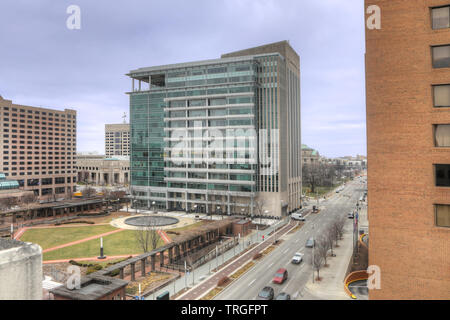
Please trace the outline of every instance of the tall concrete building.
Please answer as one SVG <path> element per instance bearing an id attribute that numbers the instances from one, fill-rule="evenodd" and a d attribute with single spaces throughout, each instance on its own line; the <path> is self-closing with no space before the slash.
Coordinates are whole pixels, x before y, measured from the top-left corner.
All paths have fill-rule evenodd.
<path id="1" fill-rule="evenodd" d="M 105 124 L 105 153 L 106 157 L 123 156 L 130 156 L 130 125 L 125 123 L 121 124 Z"/>
<path id="2" fill-rule="evenodd" d="M 139 206 L 210 213 L 282 216 L 300 207 L 301 189 L 300 79 L 300 58 L 287 41 L 275 43 L 224 55 L 219 59 L 143 68 L 131 71 L 128 75 L 132 80 L 132 90 L 130 94 L 131 151 L 131 178 L 132 192 Z"/>
<path id="3" fill-rule="evenodd" d="M 32 190 L 41 198 L 63 198 L 75 191 L 76 175 L 76 111 L 68 109 L 62 111 L 14 104 L 9 100 L 5 100 L 0 95 L 0 132 L 1 136 L 0 143 L 0 172 L 4 173 L 7 178 L 17 180 L 20 186 L 27 190 Z"/>
<path id="4" fill-rule="evenodd" d="M 381 9 L 381 29 L 366 29 L 366 77 L 368 157 L 368 213 L 370 228 L 369 264 L 379 266 L 381 270 L 381 289 L 369 291 L 369 299 L 450 299 L 450 293 L 450 0 L 365 0 L 365 6 L 376 5 Z"/>

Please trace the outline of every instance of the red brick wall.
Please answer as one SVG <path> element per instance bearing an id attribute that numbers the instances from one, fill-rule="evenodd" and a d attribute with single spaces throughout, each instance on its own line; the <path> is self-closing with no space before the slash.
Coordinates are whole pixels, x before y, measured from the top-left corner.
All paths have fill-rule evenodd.
<path id="1" fill-rule="evenodd" d="M 450 29 L 432 30 L 430 7 L 450 4 L 450 0 L 365 0 L 365 8 L 373 4 L 381 7 L 381 30 L 366 30 L 366 74 L 368 161 L 368 194 L 370 234 L 369 255 L 369 265 L 378 265 L 381 269 L 381 290 L 370 290 L 369 299 L 450 299 L 450 229 L 435 227 L 433 203 L 450 204 L 450 188 L 435 188 L 433 167 L 434 163 L 450 163 L 450 148 L 437 150 L 434 146 L 432 124 L 450 124 L 450 109 L 433 109 L 432 84 L 450 83 L 450 69 L 432 69 L 431 45 L 450 44 Z"/>

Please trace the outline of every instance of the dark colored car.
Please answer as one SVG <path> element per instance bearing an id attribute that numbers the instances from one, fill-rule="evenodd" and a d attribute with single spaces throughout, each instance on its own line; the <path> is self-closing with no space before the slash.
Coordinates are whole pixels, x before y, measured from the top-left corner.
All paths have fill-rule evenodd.
<path id="1" fill-rule="evenodd" d="M 291 300 L 291 299 L 290 295 L 284 292 L 279 293 L 276 297 L 275 300 Z"/>
<path id="2" fill-rule="evenodd" d="M 288 273 L 286 269 L 282 268 L 280 268 L 276 273 L 272 281 L 274 283 L 278 284 L 282 284 L 288 277 Z"/>
<path id="3" fill-rule="evenodd" d="M 257 300 L 273 300 L 274 296 L 274 291 L 272 287 L 266 286 L 260 292 L 257 297 Z"/>

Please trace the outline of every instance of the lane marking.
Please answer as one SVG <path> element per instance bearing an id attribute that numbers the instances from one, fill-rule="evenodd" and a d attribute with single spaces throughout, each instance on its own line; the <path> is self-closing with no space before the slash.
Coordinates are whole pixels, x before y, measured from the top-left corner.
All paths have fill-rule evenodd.
<path id="1" fill-rule="evenodd" d="M 258 279 L 254 279 L 254 280 L 250 282 L 248 286 L 250 286 Z"/>

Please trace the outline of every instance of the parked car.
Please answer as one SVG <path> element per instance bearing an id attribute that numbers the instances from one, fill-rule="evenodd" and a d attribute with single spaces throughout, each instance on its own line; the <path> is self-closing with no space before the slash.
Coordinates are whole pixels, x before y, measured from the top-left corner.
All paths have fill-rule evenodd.
<path id="1" fill-rule="evenodd" d="M 304 255 L 301 253 L 297 252 L 293 257 L 291 262 L 294 264 L 298 264 L 302 262 L 303 258 Z"/>
<path id="2" fill-rule="evenodd" d="M 278 284 L 282 284 L 288 277 L 288 273 L 286 269 L 282 268 L 280 268 L 276 273 L 272 281 L 274 283 Z"/>
<path id="3" fill-rule="evenodd" d="M 353 212 L 349 212 L 351 213 L 347 213 L 349 214 L 347 215 L 349 219 L 354 219 L 354 213 Z"/>
<path id="4" fill-rule="evenodd" d="M 310 248 L 314 247 L 315 242 L 313 238 L 309 238 L 306 243 L 305 246 L 305 247 Z"/>
<path id="5" fill-rule="evenodd" d="M 282 293 L 279 293 L 275 299 L 276 300 L 291 300 L 291 299 L 290 295 L 284 292 L 280 292 Z"/>
<path id="6" fill-rule="evenodd" d="M 273 300 L 274 296 L 274 291 L 272 287 L 268 286 L 266 286 L 260 291 L 257 297 L 257 300 Z"/>

